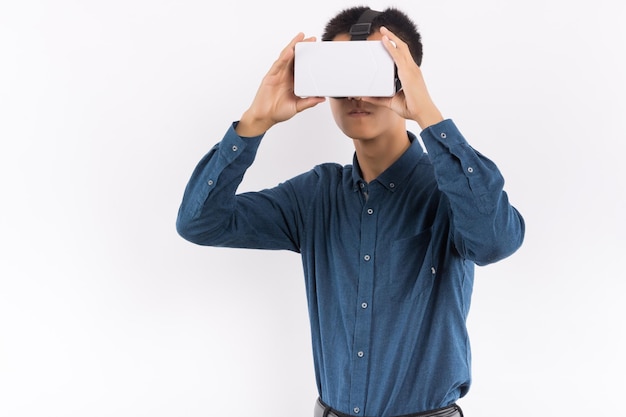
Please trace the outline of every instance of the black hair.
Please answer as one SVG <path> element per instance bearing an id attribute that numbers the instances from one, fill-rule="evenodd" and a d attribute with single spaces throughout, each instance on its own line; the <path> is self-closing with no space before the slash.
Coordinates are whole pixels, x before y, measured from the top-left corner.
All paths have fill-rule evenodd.
<path id="1" fill-rule="evenodd" d="M 379 30 L 381 26 L 385 26 L 408 45 L 409 49 L 414 60 L 418 66 L 421 65 L 423 51 L 422 50 L 421 36 L 414 22 L 403 12 L 395 8 L 391 7 L 384 10 L 373 19 L 371 29 L 373 31 Z M 322 36 L 322 41 L 332 41 L 338 34 L 348 34 L 352 25 L 358 21 L 363 12 L 370 8 L 363 6 L 359 6 L 345 9 L 329 20 Z"/>

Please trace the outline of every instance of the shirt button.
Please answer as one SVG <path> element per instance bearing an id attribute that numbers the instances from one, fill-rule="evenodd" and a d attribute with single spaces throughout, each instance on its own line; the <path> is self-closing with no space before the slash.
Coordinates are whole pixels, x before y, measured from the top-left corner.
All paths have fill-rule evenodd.
<path id="1" fill-rule="evenodd" d="M 474 171 L 472 167 L 468 167 L 467 170 L 469 173 L 473 173 L 473 171 Z"/>
<path id="2" fill-rule="evenodd" d="M 389 184 L 390 189 L 391 188 L 395 188 L 395 182 L 394 184 L 393 182 Z"/>
<path id="3" fill-rule="evenodd" d="M 440 136 L 442 139 L 446 139 L 447 136 L 445 132 L 442 132 L 440 135 Z"/>
<path id="4" fill-rule="evenodd" d="M 364 356 L 364 352 L 363 351 L 359 351 L 357 354 L 358 357 L 361 358 Z"/>
<path id="5" fill-rule="evenodd" d="M 359 183 L 360 188 L 364 188 L 365 186 L 366 185 L 362 182 Z"/>
<path id="6" fill-rule="evenodd" d="M 237 152 L 238 148 L 236 145 L 233 145 L 232 147 L 232 151 L 235 152 Z"/>
<path id="7" fill-rule="evenodd" d="M 210 186 L 212 186 L 214 183 L 214 181 L 212 180 L 208 180 L 207 184 Z"/>
<path id="8" fill-rule="evenodd" d="M 359 414 L 360 412 L 360 408 L 358 407 L 354 407 L 353 411 L 355 414 Z"/>
<path id="9" fill-rule="evenodd" d="M 436 274 L 436 270 L 435 267 L 431 267 L 431 272 L 433 275 Z"/>
<path id="10" fill-rule="evenodd" d="M 372 215 L 374 211 L 373 212 L 373 208 L 372 210 L 371 208 L 367 210 L 367 213 L 370 215 Z"/>
<path id="11" fill-rule="evenodd" d="M 365 309 L 369 306 L 368 305 L 366 302 L 363 302 L 361 305 L 362 308 Z"/>
<path id="12" fill-rule="evenodd" d="M 365 261 L 369 261 L 371 259 L 370 255 L 365 255 L 364 258 Z"/>

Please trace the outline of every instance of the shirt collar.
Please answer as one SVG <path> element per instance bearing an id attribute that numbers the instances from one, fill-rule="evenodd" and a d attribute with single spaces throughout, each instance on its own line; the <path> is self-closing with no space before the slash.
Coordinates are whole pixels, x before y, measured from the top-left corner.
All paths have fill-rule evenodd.
<path id="1" fill-rule="evenodd" d="M 414 167 L 416 162 L 423 156 L 424 152 L 419 142 L 413 133 L 407 131 L 408 136 L 411 143 L 410 147 L 393 164 L 377 177 L 375 181 L 377 181 L 390 191 L 392 192 L 396 190 L 408 176 Z M 359 189 L 359 184 L 365 182 L 362 178 L 360 167 L 355 153 L 353 157 L 353 168 L 352 172 L 353 180 L 353 188 L 355 191 Z"/>

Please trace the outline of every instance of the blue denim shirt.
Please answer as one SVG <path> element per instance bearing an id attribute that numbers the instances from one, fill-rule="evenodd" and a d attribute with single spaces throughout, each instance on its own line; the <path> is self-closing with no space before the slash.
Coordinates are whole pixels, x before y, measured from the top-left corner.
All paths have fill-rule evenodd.
<path id="1" fill-rule="evenodd" d="M 179 234 L 193 243 L 213 246 L 289 250 L 301 253 L 305 279 L 312 336 L 315 375 L 320 398 L 337 411 L 356 416 L 395 416 L 448 406 L 467 393 L 470 385 L 470 347 L 466 326 L 476 264 L 486 265 L 512 254 L 522 243 L 525 223 L 503 190 L 503 178 L 494 163 L 471 148 L 450 119 L 425 129 L 420 135 L 429 153 L 425 153 L 410 131 L 411 147 L 373 182 L 363 182 L 356 157 L 352 165 L 322 164 L 271 189 L 247 193 L 235 193 L 247 168 L 252 164 L 262 137 L 243 138 L 236 135 L 233 124 L 224 137 L 198 164 L 186 188 L 176 224 Z"/>

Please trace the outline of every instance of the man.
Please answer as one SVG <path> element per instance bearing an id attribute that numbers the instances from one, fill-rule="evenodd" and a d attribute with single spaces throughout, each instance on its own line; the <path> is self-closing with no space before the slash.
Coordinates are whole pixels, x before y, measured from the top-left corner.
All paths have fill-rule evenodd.
<path id="1" fill-rule="evenodd" d="M 314 40 L 299 33 L 287 46 L 264 78 L 250 107 L 198 164 L 185 191 L 177 222 L 179 235 L 197 244 L 245 248 L 282 249 L 298 252 L 302 255 L 312 336 L 316 380 L 320 397 L 315 406 L 316 416 L 461 416 L 461 410 L 455 403 L 470 387 L 470 350 L 466 328 L 475 264 L 484 265 L 506 258 L 523 243 L 524 222 L 503 191 L 503 178 L 494 163 L 472 149 L 451 120 L 445 120 L 429 95 L 420 68 L 422 50 L 419 33 L 406 15 L 393 8 L 378 13 L 359 6 L 341 12 L 328 23 L 323 40 L 350 40 L 350 28 L 367 12 L 372 25 L 367 40 L 381 40 L 396 64 L 402 90 L 389 98 L 357 97 L 329 99 L 336 125 L 354 142 L 355 152 L 353 165 L 324 164 L 266 191 L 239 194 L 235 192 L 263 137 L 272 126 L 326 100 L 318 97 L 300 98 L 293 94 L 293 67 L 295 43 Z M 406 120 L 415 120 L 421 128 L 426 154 L 413 134 L 406 131 Z"/>

